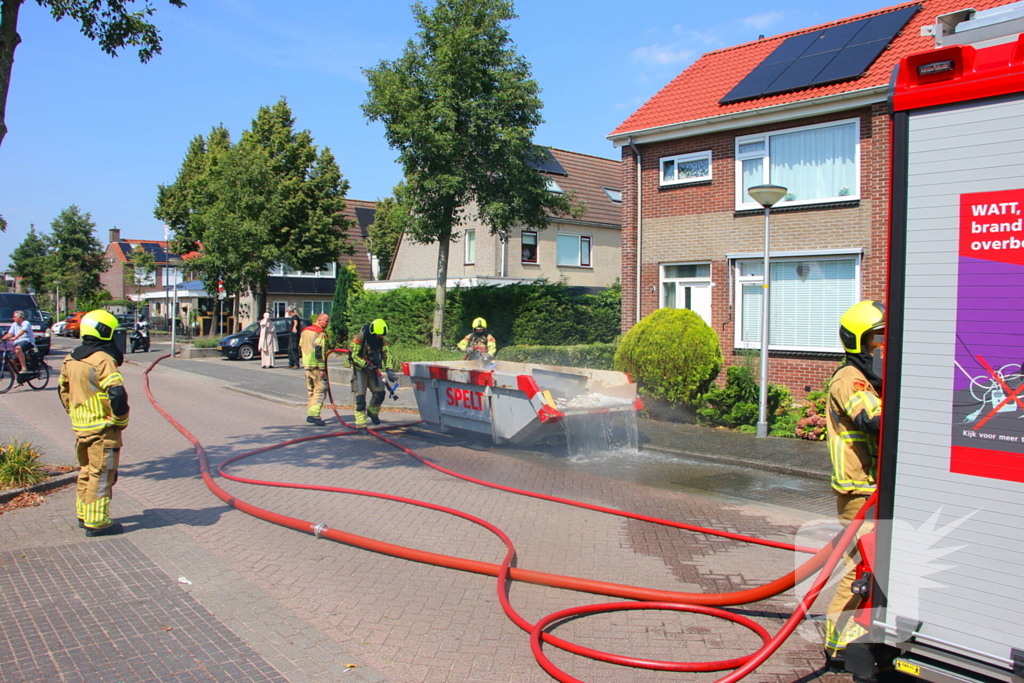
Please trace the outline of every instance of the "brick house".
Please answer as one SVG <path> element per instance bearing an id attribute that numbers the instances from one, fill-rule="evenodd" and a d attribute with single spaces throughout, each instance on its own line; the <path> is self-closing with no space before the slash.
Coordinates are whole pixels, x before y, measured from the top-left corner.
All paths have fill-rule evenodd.
<path id="1" fill-rule="evenodd" d="M 154 258 L 156 269 L 138 291 L 144 295 L 163 294 L 177 276 L 180 283 L 189 277 L 187 271 L 184 276 L 175 274 L 175 269 L 168 267 L 168 257 L 175 255 L 167 253 L 167 241 L 150 240 L 122 239 L 119 228 L 111 228 L 109 232 L 109 238 L 104 255 L 108 265 L 107 270 L 100 274 L 100 286 L 109 291 L 113 299 L 135 299 L 138 292 L 126 281 L 125 276 L 131 266 L 130 260 L 133 249 L 141 247 Z"/>
<path id="2" fill-rule="evenodd" d="M 745 355 L 760 351 L 765 212 L 745 191 L 753 185 L 772 183 L 791 190 L 771 211 L 771 286 L 770 381 L 787 385 L 796 397 L 819 388 L 843 356 L 838 337 L 838 318 L 852 303 L 865 298 L 884 300 L 889 189 L 890 125 L 886 98 L 892 70 L 903 56 L 932 47 L 937 17 L 963 8 L 950 0 L 919 0 L 834 22 L 707 53 L 656 94 L 608 136 L 622 151 L 623 225 L 622 238 L 623 332 L 658 307 L 688 308 L 700 314 L 718 333 L 726 365 L 743 364 Z M 978 10 L 1001 4 L 991 1 L 974 4 Z"/>
<path id="3" fill-rule="evenodd" d="M 471 217 L 456 229 L 449 255 L 448 286 L 528 282 L 543 279 L 555 282 L 564 279 L 571 286 L 597 290 L 613 285 L 620 272 L 621 201 L 619 161 L 551 148 L 544 148 L 549 153 L 545 162 L 537 165 L 537 170 L 547 179 L 549 192 L 572 193 L 585 207 L 585 213 L 577 218 L 552 216 L 546 230 L 514 230 L 505 243 L 477 219 Z M 381 290 L 404 286 L 435 286 L 438 249 L 437 244 L 419 244 L 403 235 L 398 245 L 387 279 L 367 285 L 367 289 Z M 472 206 L 466 212 L 472 215 Z"/>

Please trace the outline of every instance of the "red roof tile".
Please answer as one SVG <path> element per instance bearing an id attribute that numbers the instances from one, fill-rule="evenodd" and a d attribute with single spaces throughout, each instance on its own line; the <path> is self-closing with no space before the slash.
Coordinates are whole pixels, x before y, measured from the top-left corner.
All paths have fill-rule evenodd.
<path id="1" fill-rule="evenodd" d="M 934 37 L 920 35 L 920 26 L 935 24 L 936 17 L 968 7 L 982 10 L 1009 4 L 1004 0 L 973 0 L 965 5 L 964 0 L 918 0 L 889 7 L 845 19 L 744 44 L 705 54 L 656 94 L 609 135 L 616 136 L 739 112 L 749 111 L 888 85 L 893 67 L 898 61 L 907 55 L 934 47 Z M 757 65 L 788 37 L 848 23 L 912 5 L 919 5 L 923 8 L 911 18 L 903 29 L 862 76 L 856 79 L 723 105 L 718 102 Z"/>

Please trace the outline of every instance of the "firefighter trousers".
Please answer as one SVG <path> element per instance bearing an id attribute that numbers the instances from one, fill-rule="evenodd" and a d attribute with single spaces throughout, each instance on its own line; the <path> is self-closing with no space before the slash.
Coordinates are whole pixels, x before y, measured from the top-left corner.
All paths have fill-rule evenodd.
<path id="1" fill-rule="evenodd" d="M 385 387 L 378 372 L 370 369 L 362 370 L 353 368 L 351 383 L 355 406 L 355 419 L 357 427 L 365 426 L 367 413 L 374 415 L 378 415 L 385 398 Z M 370 402 L 367 406 L 366 397 L 367 389 L 371 392 Z"/>
<path id="2" fill-rule="evenodd" d="M 854 621 L 854 614 L 861 601 L 860 597 L 853 594 L 851 588 L 852 584 L 856 578 L 856 567 L 859 555 L 856 542 L 844 556 L 843 574 L 837 585 L 835 595 L 827 610 L 826 616 L 825 651 L 832 658 L 842 653 L 850 642 L 865 634 L 866 630 Z M 849 526 L 852 520 L 868 500 L 868 496 L 837 493 L 837 510 L 840 522 L 844 528 Z M 873 528 L 873 524 L 864 522 L 858 531 L 858 538 L 870 532 Z"/>
<path id="3" fill-rule="evenodd" d="M 110 426 L 98 433 L 76 437 L 76 453 L 80 470 L 77 482 L 76 503 L 76 510 L 78 518 L 83 521 L 87 528 L 100 529 L 108 527 L 113 523 L 109 513 L 109 506 L 112 495 L 112 487 L 116 482 L 122 441 L 120 428 Z"/>
<path id="4" fill-rule="evenodd" d="M 322 370 L 318 368 L 308 368 L 305 370 L 306 376 L 306 383 L 308 398 L 308 408 L 307 412 L 308 416 L 319 417 L 321 413 L 325 399 L 325 385 L 324 380 L 321 374 Z"/>

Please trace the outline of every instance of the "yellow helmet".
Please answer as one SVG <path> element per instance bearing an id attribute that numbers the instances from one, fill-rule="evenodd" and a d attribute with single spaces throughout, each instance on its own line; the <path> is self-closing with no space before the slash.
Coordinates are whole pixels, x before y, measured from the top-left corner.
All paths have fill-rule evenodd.
<path id="1" fill-rule="evenodd" d="M 370 325 L 370 330 L 371 334 L 378 335 L 388 335 L 388 327 L 386 322 L 382 319 L 375 319 Z"/>
<path id="2" fill-rule="evenodd" d="M 487 328 L 487 323 L 485 319 L 481 317 L 478 317 L 473 320 L 472 326 L 474 329 Z"/>
<path id="3" fill-rule="evenodd" d="M 110 341 L 113 337 L 114 329 L 118 327 L 119 323 L 116 317 L 108 311 L 102 309 L 98 309 L 89 312 L 80 319 L 80 336 L 85 337 L 89 336 L 98 338 L 103 341 Z"/>
<path id="4" fill-rule="evenodd" d="M 857 354 L 864 352 L 864 337 L 884 328 L 886 320 L 884 304 L 876 301 L 866 300 L 853 305 L 842 316 L 840 322 L 840 338 L 846 353 Z"/>

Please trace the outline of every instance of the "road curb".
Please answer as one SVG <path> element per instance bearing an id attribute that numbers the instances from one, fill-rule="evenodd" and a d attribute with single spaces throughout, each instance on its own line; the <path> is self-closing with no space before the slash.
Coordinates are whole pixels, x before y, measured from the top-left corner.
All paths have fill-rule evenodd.
<path id="1" fill-rule="evenodd" d="M 829 473 L 762 461 L 715 454 L 698 453 L 650 445 L 642 445 L 641 449 L 684 457 L 713 461 L 724 464 L 742 467 L 751 467 L 771 472 L 825 481 L 832 480 Z"/>
<path id="2" fill-rule="evenodd" d="M 27 487 L 0 492 L 0 505 L 5 504 L 20 495 L 27 492 L 43 492 L 69 484 L 73 483 L 77 480 L 79 473 L 73 471 L 53 476 L 41 482 Z"/>

